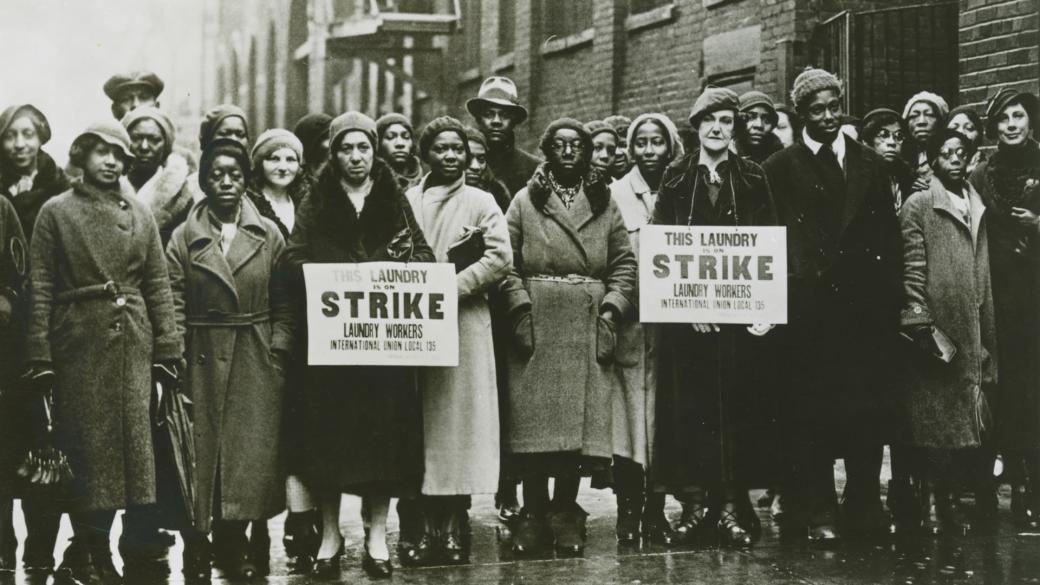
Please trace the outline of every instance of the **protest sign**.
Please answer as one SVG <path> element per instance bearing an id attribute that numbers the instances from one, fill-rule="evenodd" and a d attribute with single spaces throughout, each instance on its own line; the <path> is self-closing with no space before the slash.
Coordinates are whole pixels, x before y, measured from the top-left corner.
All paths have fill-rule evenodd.
<path id="1" fill-rule="evenodd" d="M 306 285 L 308 337 L 308 364 L 315 365 L 457 366 L 459 341 L 456 274 L 452 264 L 373 262 L 352 264 L 307 264 L 303 266 Z"/>
<path id="2" fill-rule="evenodd" d="M 786 227 L 670 226 L 647 225 L 640 229 L 640 255 L 640 321 L 650 323 L 783 324 L 787 322 L 787 278 Z"/>

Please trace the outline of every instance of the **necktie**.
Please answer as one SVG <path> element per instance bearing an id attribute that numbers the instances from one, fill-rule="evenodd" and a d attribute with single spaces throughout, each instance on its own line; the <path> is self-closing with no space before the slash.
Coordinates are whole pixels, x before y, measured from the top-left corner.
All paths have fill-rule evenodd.
<path id="1" fill-rule="evenodd" d="M 829 171 L 835 171 L 844 177 L 844 173 L 835 153 L 830 145 L 823 145 L 818 152 L 817 156 L 819 159 Z"/>

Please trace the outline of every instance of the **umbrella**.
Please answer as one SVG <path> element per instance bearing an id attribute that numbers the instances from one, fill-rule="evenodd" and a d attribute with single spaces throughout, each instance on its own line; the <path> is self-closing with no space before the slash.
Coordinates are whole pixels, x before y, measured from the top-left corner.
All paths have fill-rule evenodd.
<path id="1" fill-rule="evenodd" d="M 17 471 L 18 476 L 27 482 L 30 486 L 39 488 L 66 485 L 73 477 L 67 456 L 56 446 L 54 440 L 54 424 L 52 415 L 53 399 L 51 391 L 40 392 L 45 426 L 44 438 L 39 446 L 29 450 Z"/>
<path id="2" fill-rule="evenodd" d="M 155 415 L 155 454 L 158 466 L 175 470 L 179 499 L 185 513 L 182 518 L 193 525 L 195 498 L 195 476 L 196 454 L 191 413 L 192 401 L 181 393 L 177 384 L 164 387 L 163 382 L 155 381 L 158 403 Z"/>

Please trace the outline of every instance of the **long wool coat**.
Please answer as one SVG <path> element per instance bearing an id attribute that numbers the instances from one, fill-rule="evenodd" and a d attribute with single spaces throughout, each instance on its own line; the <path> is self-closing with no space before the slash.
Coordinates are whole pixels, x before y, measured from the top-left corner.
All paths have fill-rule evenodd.
<path id="1" fill-rule="evenodd" d="M 647 365 L 653 362 L 655 347 L 646 328 L 635 318 L 624 322 L 619 328 L 617 358 L 621 379 L 612 400 L 613 418 L 613 454 L 646 466 L 651 462 L 656 393 L 656 371 Z M 650 222 L 657 197 L 656 191 L 652 191 L 636 165 L 627 174 L 610 185 L 611 195 L 620 212 L 628 233 L 634 256 L 638 259 L 640 229 Z"/>
<path id="2" fill-rule="evenodd" d="M 831 448 L 840 453 L 849 442 L 881 442 L 893 436 L 894 404 L 898 391 L 895 369 L 900 307 L 902 303 L 900 234 L 889 178 L 880 155 L 847 137 L 844 176 L 834 184 L 817 156 L 804 144 L 795 144 L 771 156 L 763 165 L 775 200 L 781 225 L 787 226 L 789 313 L 787 326 L 774 331 L 782 337 L 784 377 L 783 399 L 784 419 L 795 428 L 809 429 L 816 437 L 826 437 Z"/>
<path id="3" fill-rule="evenodd" d="M 999 383 L 993 398 L 996 438 L 999 447 L 1007 453 L 1040 452 L 1040 228 L 1020 226 L 1011 215 L 1011 207 L 1023 207 L 1040 214 L 1040 144 L 1031 140 L 1019 148 L 999 147 L 994 154 L 975 169 L 970 179 L 987 208 L 986 218 L 1000 363 Z"/>
<path id="4" fill-rule="evenodd" d="M 172 297 L 159 235 L 150 211 L 143 204 L 113 191 L 102 191 L 78 182 L 74 188 L 48 201 L 41 207 L 30 249 L 31 318 L 27 343 L 28 362 L 49 365 L 56 371 L 54 417 L 60 445 L 69 457 L 82 509 L 111 510 L 154 502 L 156 482 L 149 411 L 152 392 L 151 364 L 182 359 L 182 344 L 176 329 Z"/>
<path id="5" fill-rule="evenodd" d="M 24 290 L 28 260 L 28 249 L 14 206 L 5 198 L 0 197 L 0 297 L 10 305 L 11 311 L 6 322 L 0 324 L 0 498 L 9 496 L 13 493 L 15 472 L 26 447 L 29 431 L 22 415 L 25 399 L 19 395 L 18 377 L 23 366 L 22 354 L 24 338 L 25 297 Z"/>
<path id="6" fill-rule="evenodd" d="M 621 380 L 613 363 L 602 365 L 596 361 L 596 325 L 601 308 L 611 304 L 625 318 L 632 318 L 637 296 L 637 267 L 622 217 L 602 179 L 587 183 L 569 210 L 547 185 L 541 167 L 526 187 L 517 194 L 506 214 L 515 265 L 501 287 L 509 313 L 531 309 L 534 332 L 534 354 L 525 362 L 514 351 L 510 361 L 509 412 L 507 450 L 515 454 L 571 453 L 608 459 L 613 453 L 612 397 Z"/>
<path id="7" fill-rule="evenodd" d="M 778 431 L 775 424 L 776 348 L 775 330 L 763 337 L 752 336 L 743 325 L 721 325 L 718 333 L 697 333 L 690 324 L 655 324 L 657 396 L 656 431 L 653 480 L 657 488 L 677 493 L 696 487 L 742 489 L 769 484 L 774 475 Z M 700 152 L 696 150 L 666 169 L 652 222 L 659 225 L 769 226 L 777 223 L 776 207 L 763 169 L 750 160 L 732 155 L 716 169 L 724 179 L 714 206 L 708 197 L 707 171 L 699 162 Z"/>
<path id="8" fill-rule="evenodd" d="M 489 193 L 465 185 L 463 176 L 451 185 L 424 189 L 425 181 L 410 190 L 407 195 L 417 221 L 439 262 L 448 262 L 448 248 L 462 236 L 464 227 L 478 227 L 484 230 L 485 251 L 481 259 L 458 273 L 459 315 L 459 366 L 452 368 L 423 368 L 420 372 L 420 386 L 423 402 L 425 469 L 422 493 L 428 495 L 460 495 L 494 493 L 497 488 L 500 464 L 500 443 L 496 375 L 491 324 L 487 293 L 507 275 L 512 264 L 512 252 L 504 216 Z"/>
<path id="9" fill-rule="evenodd" d="M 907 200 L 900 212 L 903 241 L 903 279 L 905 302 L 901 317 L 902 325 L 933 325 L 950 337 L 959 350 L 949 365 L 925 356 L 911 355 L 910 380 L 908 400 L 912 444 L 923 447 L 952 449 L 979 446 L 987 403 L 985 394 L 997 380 L 997 344 L 984 204 L 975 190 L 969 186 L 970 223 L 956 210 L 941 182 L 933 176 L 929 190 L 916 193 Z"/>
<path id="10" fill-rule="evenodd" d="M 304 392 L 308 454 L 304 474 L 312 486 L 361 494 L 374 489 L 399 495 L 418 491 L 423 471 L 421 404 L 415 368 L 367 366 L 345 367 L 309 366 L 303 383 L 291 385 Z M 435 258 L 389 168 L 377 160 L 372 169 L 373 186 L 359 217 L 330 165 L 326 167 L 313 190 L 307 195 L 297 211 L 297 218 L 286 254 L 295 313 L 299 323 L 301 355 L 306 356 L 305 300 L 302 266 L 307 263 L 391 261 L 433 262 Z"/>
<path id="11" fill-rule="evenodd" d="M 284 477 L 280 470 L 282 409 L 285 378 L 272 357 L 272 351 L 291 351 L 292 317 L 281 262 L 285 245 L 277 226 L 261 216 L 249 201 L 243 198 L 237 233 L 225 257 L 220 248 L 219 235 L 206 200 L 193 208 L 185 223 L 175 230 L 166 254 L 179 330 L 185 337 L 187 367 L 184 388 L 195 404 L 196 480 L 195 527 L 208 533 L 218 478 L 220 517 L 230 520 L 266 519 L 282 510 L 284 501 Z"/>

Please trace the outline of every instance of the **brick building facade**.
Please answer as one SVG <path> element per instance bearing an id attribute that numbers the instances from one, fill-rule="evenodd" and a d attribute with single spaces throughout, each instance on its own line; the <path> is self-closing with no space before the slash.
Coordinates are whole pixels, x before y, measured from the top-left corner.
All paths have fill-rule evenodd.
<path id="1" fill-rule="evenodd" d="M 757 88 L 783 101 L 796 74 L 809 63 L 836 69 L 850 86 L 849 110 L 861 116 L 867 106 L 899 107 L 914 90 L 931 89 L 945 93 L 952 103 L 981 103 L 998 86 L 1011 85 L 1037 91 L 1040 77 L 1039 3 L 1034 0 L 918 0 L 914 3 L 876 0 L 222 0 L 206 16 L 203 70 L 210 76 L 204 84 L 204 102 L 232 101 L 247 108 L 256 127 L 287 126 L 307 111 L 359 109 L 375 116 L 388 111 L 403 111 L 418 124 L 445 112 L 467 119 L 464 106 L 484 77 L 495 74 L 513 77 L 532 116 L 519 135 L 529 145 L 549 121 L 566 114 L 586 121 L 615 113 L 663 112 L 682 122 L 695 95 L 708 83 L 743 89 Z"/>

